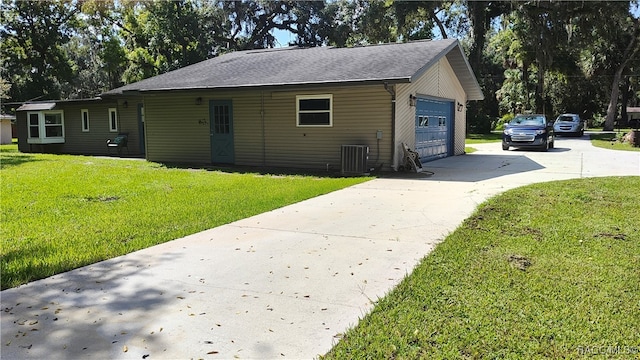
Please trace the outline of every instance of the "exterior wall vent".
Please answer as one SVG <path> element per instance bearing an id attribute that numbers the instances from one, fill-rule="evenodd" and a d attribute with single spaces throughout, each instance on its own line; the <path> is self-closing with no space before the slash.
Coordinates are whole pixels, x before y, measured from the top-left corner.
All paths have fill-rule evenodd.
<path id="1" fill-rule="evenodd" d="M 364 145 L 341 145 L 341 175 L 369 175 L 367 165 L 368 159 L 369 147 Z"/>

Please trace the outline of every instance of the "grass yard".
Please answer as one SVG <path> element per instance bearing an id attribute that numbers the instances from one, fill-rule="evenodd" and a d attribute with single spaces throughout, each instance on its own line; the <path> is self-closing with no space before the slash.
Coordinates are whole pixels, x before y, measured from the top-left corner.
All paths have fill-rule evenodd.
<path id="1" fill-rule="evenodd" d="M 488 134 L 467 134 L 465 142 L 466 145 L 499 142 L 502 140 L 502 132 L 493 132 Z M 465 146 L 465 153 L 469 154 L 477 151 L 477 149 L 469 146 Z"/>
<path id="2" fill-rule="evenodd" d="M 171 168 L 147 161 L 107 159 L 79 156 L 32 154 L 18 153 L 16 144 L 0 146 L 0 190 L 1 288 L 5 289 L 174 239 L 366 181 L 371 178 L 340 178 L 305 176 L 245 174 Z"/>
<path id="3" fill-rule="evenodd" d="M 467 134 L 465 142 L 467 145 L 472 144 L 484 143 L 499 142 L 502 140 L 502 132 L 493 132 L 488 134 Z"/>
<path id="4" fill-rule="evenodd" d="M 615 150 L 636 151 L 640 151 L 640 147 L 633 147 L 631 144 L 618 141 L 616 139 L 623 136 L 623 134 L 628 133 L 631 129 L 624 129 L 619 132 L 617 131 L 614 133 L 608 133 L 590 134 L 591 143 L 597 147 Z"/>
<path id="5" fill-rule="evenodd" d="M 640 350 L 640 208 L 635 194 L 640 187 L 640 176 L 572 180 L 537 184 L 508 191 L 486 202 L 427 257 L 394 290 L 378 301 L 374 309 L 353 329 L 344 334 L 338 344 L 326 355 L 325 359 L 457 359 L 503 358 L 510 359 L 576 358 L 594 355 L 619 358 L 638 358 Z"/>

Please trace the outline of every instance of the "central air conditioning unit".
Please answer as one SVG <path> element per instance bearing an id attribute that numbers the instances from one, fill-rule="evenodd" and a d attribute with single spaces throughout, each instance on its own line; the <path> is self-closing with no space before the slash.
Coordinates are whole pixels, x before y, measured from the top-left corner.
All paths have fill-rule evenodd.
<path id="1" fill-rule="evenodd" d="M 368 159 L 369 147 L 364 145 L 341 145 L 341 175 L 369 175 L 367 165 Z"/>

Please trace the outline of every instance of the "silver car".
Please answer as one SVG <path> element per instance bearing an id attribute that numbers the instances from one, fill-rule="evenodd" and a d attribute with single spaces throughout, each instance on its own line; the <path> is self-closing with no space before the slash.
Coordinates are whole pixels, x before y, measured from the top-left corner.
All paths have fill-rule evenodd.
<path id="1" fill-rule="evenodd" d="M 554 124 L 554 130 L 557 135 L 569 135 L 582 136 L 584 133 L 584 123 L 577 114 L 563 114 L 558 116 Z"/>

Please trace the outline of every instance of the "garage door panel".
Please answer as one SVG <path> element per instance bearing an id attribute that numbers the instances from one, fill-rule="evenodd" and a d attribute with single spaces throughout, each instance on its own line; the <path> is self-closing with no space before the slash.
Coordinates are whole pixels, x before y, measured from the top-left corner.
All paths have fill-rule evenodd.
<path id="1" fill-rule="evenodd" d="M 452 133 L 451 129 L 452 109 L 452 102 L 418 98 L 416 105 L 416 152 L 418 152 L 421 162 L 429 161 L 448 156 L 451 152 L 452 148 Z"/>

